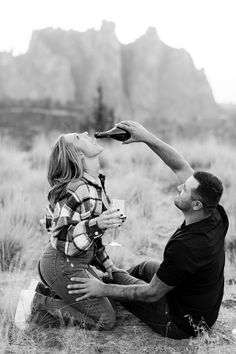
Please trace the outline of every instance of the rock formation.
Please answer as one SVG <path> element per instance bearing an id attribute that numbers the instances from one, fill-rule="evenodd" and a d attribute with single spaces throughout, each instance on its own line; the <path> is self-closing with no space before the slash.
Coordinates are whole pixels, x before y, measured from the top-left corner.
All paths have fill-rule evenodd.
<path id="1" fill-rule="evenodd" d="M 14 57 L 8 53 L 0 53 L 0 99 L 8 98 L 15 99 L 29 99 L 38 100 L 47 98 L 64 103 L 71 101 L 89 108 L 93 101 L 98 86 L 102 86 L 105 103 L 115 111 L 117 118 L 134 118 L 141 121 L 157 119 L 159 117 L 163 119 L 203 119 L 214 116 L 218 110 L 218 106 L 215 102 L 211 89 L 203 70 L 196 69 L 190 56 L 184 49 L 177 49 L 169 47 L 159 39 L 155 29 L 151 28 L 141 37 L 134 42 L 127 45 L 120 44 L 115 34 L 115 25 L 109 22 L 104 22 L 99 32 L 92 29 L 85 32 L 67 31 L 50 28 L 33 32 L 29 48 L 25 55 Z"/>

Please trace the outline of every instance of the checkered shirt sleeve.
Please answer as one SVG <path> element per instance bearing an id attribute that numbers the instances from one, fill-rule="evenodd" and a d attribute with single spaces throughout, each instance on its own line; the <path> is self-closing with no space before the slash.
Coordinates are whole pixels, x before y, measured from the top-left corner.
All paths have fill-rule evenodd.
<path id="1" fill-rule="evenodd" d="M 71 184 L 68 190 L 66 199 L 57 202 L 53 212 L 49 206 L 46 219 L 48 222 L 48 227 L 51 222 L 51 239 L 57 239 L 57 248 L 69 256 L 79 255 L 80 252 L 88 250 L 95 241 L 97 243 L 97 251 L 95 256 L 98 260 L 97 265 L 106 269 L 110 267 L 112 263 L 109 258 L 102 243 L 96 241 L 102 237 L 103 231 L 97 225 L 97 216 L 101 215 L 102 201 L 102 195 L 103 191 L 99 191 L 96 187 L 87 184 L 81 180 L 75 184 Z M 96 215 L 94 218 L 94 211 Z"/>

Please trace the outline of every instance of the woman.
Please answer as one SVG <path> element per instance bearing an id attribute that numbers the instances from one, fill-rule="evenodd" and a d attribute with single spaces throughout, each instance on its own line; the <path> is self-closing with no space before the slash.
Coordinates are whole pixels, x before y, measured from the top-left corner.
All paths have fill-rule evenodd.
<path id="1" fill-rule="evenodd" d="M 110 201 L 106 194 L 103 180 L 99 174 L 99 156 L 104 149 L 95 140 L 88 136 L 88 132 L 80 134 L 73 133 L 60 136 L 55 145 L 50 156 L 48 172 L 48 180 L 52 188 L 48 196 L 49 203 L 46 221 L 46 226 L 50 233 L 50 241 L 40 259 L 39 270 L 43 281 L 53 292 L 57 294 L 57 298 L 51 297 L 36 293 L 33 302 L 33 307 L 45 310 L 54 316 L 64 320 L 69 319 L 74 322 L 83 324 L 90 328 L 94 327 L 100 329 L 110 329 L 114 326 L 116 314 L 108 298 L 94 298 L 76 303 L 76 296 L 69 295 L 67 287 L 72 276 L 88 277 L 98 277 L 90 265 L 95 265 L 100 269 L 107 272 L 110 277 L 115 267 L 106 253 L 101 241 L 101 237 L 106 229 L 119 227 L 122 223 L 122 216 L 117 208 L 110 208 Z"/>

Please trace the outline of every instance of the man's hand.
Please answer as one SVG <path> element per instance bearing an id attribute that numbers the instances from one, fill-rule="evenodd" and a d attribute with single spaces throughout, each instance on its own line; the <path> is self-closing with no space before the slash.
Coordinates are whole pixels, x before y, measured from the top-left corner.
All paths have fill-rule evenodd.
<path id="1" fill-rule="evenodd" d="M 84 278 L 74 277 L 70 279 L 71 281 L 76 282 L 75 284 L 71 284 L 66 287 L 69 289 L 73 289 L 68 291 L 69 294 L 79 294 L 83 295 L 77 298 L 76 297 L 76 301 L 81 301 L 86 299 L 90 297 L 104 297 L 103 293 L 104 283 L 94 277 L 95 278 Z"/>
<path id="2" fill-rule="evenodd" d="M 149 137 L 151 133 L 147 130 L 140 124 L 136 122 L 132 121 L 123 121 L 115 125 L 127 131 L 131 134 L 131 138 L 123 142 L 123 144 L 127 144 L 135 142 L 146 142 L 146 139 Z"/>
<path id="3" fill-rule="evenodd" d="M 98 218 L 97 216 L 97 226 L 101 229 L 115 228 L 121 226 L 122 224 L 122 215 L 120 211 L 118 209 L 114 208 L 110 208 L 102 213 Z"/>

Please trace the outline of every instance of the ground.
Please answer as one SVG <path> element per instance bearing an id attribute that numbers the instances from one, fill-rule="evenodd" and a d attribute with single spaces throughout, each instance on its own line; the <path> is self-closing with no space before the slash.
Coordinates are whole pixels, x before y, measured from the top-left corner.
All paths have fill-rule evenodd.
<path id="1" fill-rule="evenodd" d="M 226 285 L 226 289 L 218 320 L 214 326 L 211 334 L 206 333 L 202 336 L 194 339 L 179 340 L 167 339 L 157 334 L 150 329 L 138 319 L 124 309 L 122 306 L 118 305 L 117 310 L 117 321 L 113 330 L 105 332 L 89 331 L 78 329 L 78 327 L 68 328 L 45 329 L 41 327 L 32 325 L 24 333 L 18 330 L 12 325 L 8 329 L 8 343 L 0 353 L 5 354 L 47 353 L 94 354 L 100 353 L 107 354 L 122 354 L 126 353 L 133 354 L 148 353 L 191 354 L 200 353 L 219 353 L 232 354 L 236 353 L 236 338 L 233 337 L 232 332 L 233 324 L 236 328 L 236 287 L 234 283 L 230 285 Z"/>

